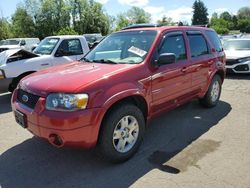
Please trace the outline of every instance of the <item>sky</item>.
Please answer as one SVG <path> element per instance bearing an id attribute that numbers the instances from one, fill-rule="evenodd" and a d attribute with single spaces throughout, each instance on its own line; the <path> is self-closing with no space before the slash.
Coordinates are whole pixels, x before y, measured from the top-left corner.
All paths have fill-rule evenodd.
<path id="1" fill-rule="evenodd" d="M 144 9 L 146 12 L 151 13 L 152 23 L 154 23 L 165 15 L 165 16 L 173 18 L 173 20 L 177 22 L 180 21 L 186 21 L 190 23 L 192 15 L 192 5 L 195 0 L 95 0 L 103 4 L 105 11 L 109 14 L 114 16 L 120 13 L 124 12 L 133 6 L 137 6 Z M 250 0 L 203 0 L 208 9 L 210 16 L 215 12 L 220 13 L 224 11 L 228 11 L 233 14 L 237 13 L 238 9 L 244 6 L 250 6 Z M 0 0 L 0 16 L 10 18 L 15 11 L 16 7 L 22 0 Z"/>

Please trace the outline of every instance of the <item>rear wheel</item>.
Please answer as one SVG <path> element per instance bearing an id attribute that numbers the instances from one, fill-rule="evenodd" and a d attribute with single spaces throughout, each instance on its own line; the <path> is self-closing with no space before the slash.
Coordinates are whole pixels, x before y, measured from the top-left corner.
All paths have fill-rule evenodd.
<path id="1" fill-rule="evenodd" d="M 145 127 L 145 122 L 143 114 L 139 108 L 134 105 L 130 104 L 122 104 L 111 110 L 103 122 L 102 127 L 100 134 L 99 141 L 99 147 L 101 155 L 107 160 L 114 162 L 121 162 L 127 160 L 135 154 L 141 144 L 144 133 Z"/>
<path id="2" fill-rule="evenodd" d="M 211 82 L 211 83 L 207 92 L 205 96 L 201 99 L 200 98 L 200 102 L 203 106 L 208 107 L 212 107 L 216 106 L 219 100 L 221 93 L 221 89 L 222 81 L 219 75 L 215 75 Z"/>

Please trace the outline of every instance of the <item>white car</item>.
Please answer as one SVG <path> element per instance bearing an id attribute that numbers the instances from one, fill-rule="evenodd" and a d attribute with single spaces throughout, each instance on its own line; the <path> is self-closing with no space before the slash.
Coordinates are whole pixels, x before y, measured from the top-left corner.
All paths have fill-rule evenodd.
<path id="1" fill-rule="evenodd" d="M 8 90 L 13 91 L 16 87 L 21 79 L 26 76 L 39 70 L 53 66 L 59 65 L 79 60 L 84 57 L 85 54 L 90 50 L 86 41 L 85 37 L 76 35 L 76 36 L 71 35 L 69 36 L 54 36 L 48 37 L 41 41 L 41 43 L 35 48 L 34 53 L 29 52 L 21 49 L 14 49 L 5 51 L 0 54 L 0 92 L 4 92 Z"/>
<path id="2" fill-rule="evenodd" d="M 23 49 L 28 51 L 32 51 L 32 48 L 40 42 L 41 41 L 37 38 L 14 38 L 12 39 L 7 39 L 1 42 L 0 48 L 0 52 L 2 52 L 6 50 L 13 49 Z"/>
<path id="3" fill-rule="evenodd" d="M 249 39 L 245 38 L 241 38 L 239 39 L 231 39 L 225 42 L 224 44 L 224 48 L 226 55 L 226 64 L 227 72 L 232 73 L 250 73 L 250 37 Z"/>

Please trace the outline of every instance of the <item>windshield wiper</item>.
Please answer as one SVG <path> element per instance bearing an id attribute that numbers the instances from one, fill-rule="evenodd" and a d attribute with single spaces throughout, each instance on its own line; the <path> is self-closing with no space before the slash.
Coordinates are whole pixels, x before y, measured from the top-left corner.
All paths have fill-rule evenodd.
<path id="1" fill-rule="evenodd" d="M 97 62 L 98 64 L 98 62 L 110 64 L 118 64 L 118 63 L 111 60 L 106 59 L 108 60 L 102 59 L 98 59 L 100 60 L 93 60 L 93 62 Z"/>
<path id="2" fill-rule="evenodd" d="M 79 61 L 89 62 L 93 62 L 88 59 L 84 57 Z"/>

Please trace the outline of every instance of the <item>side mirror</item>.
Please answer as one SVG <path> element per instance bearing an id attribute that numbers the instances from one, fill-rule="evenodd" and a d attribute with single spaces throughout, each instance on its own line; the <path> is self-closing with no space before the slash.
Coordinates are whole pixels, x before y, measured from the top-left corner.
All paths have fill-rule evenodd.
<path id="1" fill-rule="evenodd" d="M 21 46 L 25 46 L 26 44 L 25 40 L 21 40 L 20 45 Z"/>
<path id="2" fill-rule="evenodd" d="M 62 49 L 60 49 L 56 52 L 55 57 L 60 57 L 65 56 L 66 52 Z"/>
<path id="3" fill-rule="evenodd" d="M 176 62 L 176 58 L 175 54 L 171 53 L 163 53 L 162 55 L 161 53 L 157 61 L 157 65 L 161 66 L 162 65 L 171 64 Z"/>

